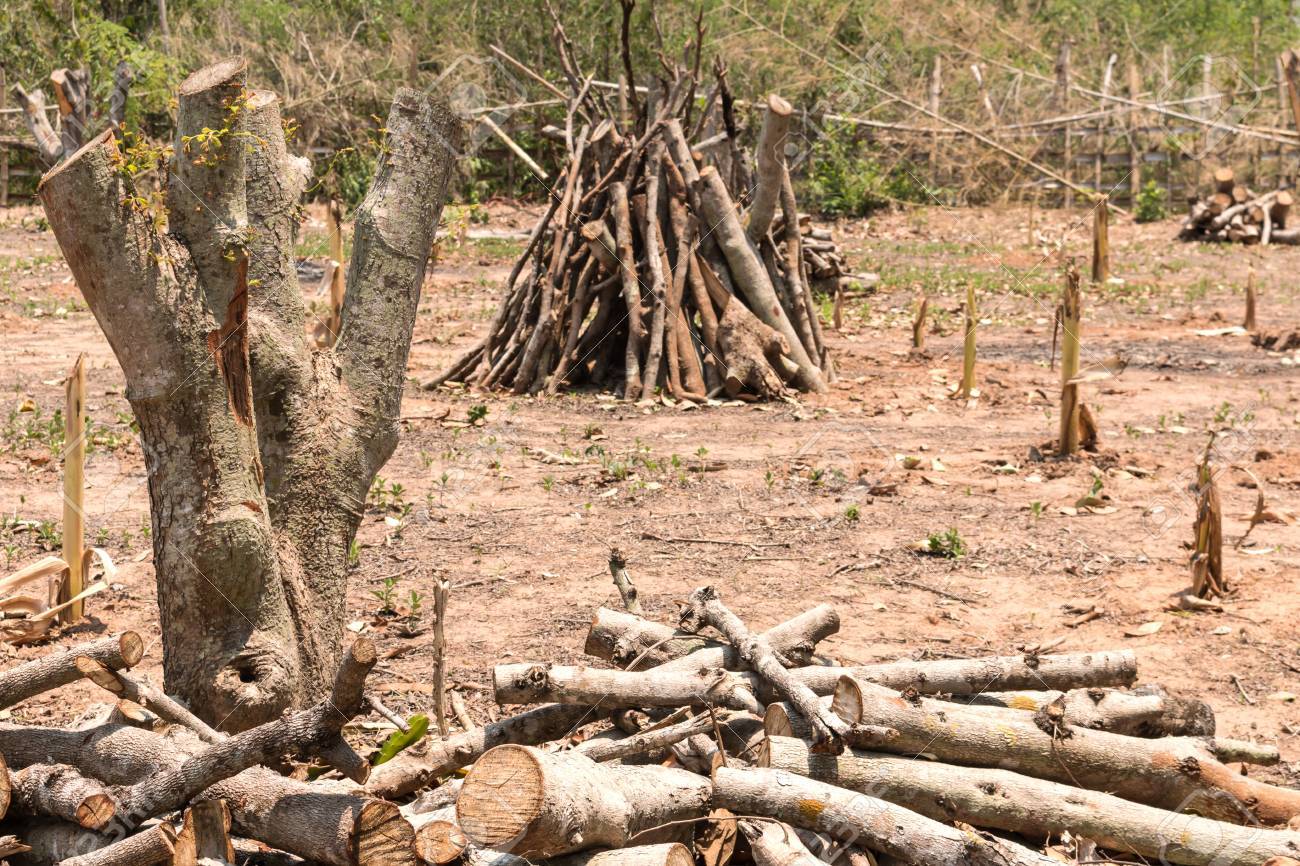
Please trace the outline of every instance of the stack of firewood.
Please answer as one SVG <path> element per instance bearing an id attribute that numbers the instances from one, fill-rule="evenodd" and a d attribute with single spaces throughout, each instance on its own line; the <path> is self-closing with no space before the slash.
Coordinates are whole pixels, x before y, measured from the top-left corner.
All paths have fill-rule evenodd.
<path id="1" fill-rule="evenodd" d="M 661 388 L 676 398 L 700 401 L 719 392 L 741 398 L 772 398 L 790 391 L 822 392 L 833 373 L 813 298 L 814 283 L 835 285 L 850 276 L 840 253 L 824 234 L 803 234 L 786 157 L 794 147 L 792 105 L 774 94 L 766 100 L 753 156 L 742 146 L 736 104 L 727 90 L 725 70 L 717 66 L 709 97 L 699 104 L 701 31 L 680 65 L 660 56 L 669 76 L 648 88 L 637 87 L 626 49 L 624 80 L 615 101 L 578 69 L 557 18 L 557 48 L 571 88 L 562 134 L 568 160 L 550 192 L 550 202 L 508 278 L 501 302 L 484 338 L 429 385 L 453 382 L 526 394 L 584 385 L 613 388 L 629 401 L 649 397 Z"/>
<path id="2" fill-rule="evenodd" d="M 1030 649 L 1017 656 L 840 666 L 816 654 L 817 643 L 839 630 L 833 608 L 822 604 L 762 634 L 753 633 L 707 586 L 692 593 L 675 628 L 616 610 L 597 610 L 584 649 L 614 668 L 529 662 L 497 665 L 492 675 L 498 704 L 537 706 L 379 766 L 367 786 L 373 795 L 417 797 L 403 807 L 426 862 L 514 865 L 528 862 L 690 864 L 693 845 L 709 864 L 724 862 L 738 833 L 759 866 L 829 862 L 870 863 L 872 856 L 910 864 L 1035 864 L 1142 860 L 1196 866 L 1219 862 L 1256 866 L 1300 855 L 1300 833 L 1285 827 L 1300 814 L 1300 790 L 1266 784 L 1227 764 L 1273 764 L 1280 758 L 1273 746 L 1215 736 L 1215 715 L 1202 701 L 1176 697 L 1156 685 L 1133 688 L 1138 668 L 1130 650 L 1046 655 Z"/>
<path id="3" fill-rule="evenodd" d="M 1248 244 L 1300 244 L 1300 227 L 1287 228 L 1287 220 L 1294 195 L 1288 190 L 1282 189 L 1260 194 L 1237 183 L 1232 168 L 1218 168 L 1214 173 L 1215 193 L 1206 199 L 1192 198 L 1189 202 L 1189 211 L 1179 235 L 1180 240 L 1226 242 Z"/>
<path id="4" fill-rule="evenodd" d="M 584 650 L 610 667 L 523 663 L 497 665 L 492 675 L 497 703 L 534 707 L 409 749 L 372 769 L 339 734 L 348 720 L 371 711 L 396 719 L 364 686 L 378 653 L 364 637 L 350 646 L 328 699 L 242 733 L 223 735 L 128 669 L 140 661 L 144 644 L 134 632 L 76 647 L 0 672 L 0 708 L 85 677 L 118 700 L 69 730 L 0 722 L 0 854 L 18 864 L 93 866 L 231 863 L 251 857 L 283 864 L 285 854 L 331 866 L 410 866 L 462 862 L 514 866 L 542 859 L 564 864 L 691 866 L 698 851 L 713 866 L 747 850 L 758 866 L 841 862 L 1020 866 L 1133 859 L 1191 865 L 1281 866 L 1300 853 L 1300 833 L 1286 828 L 1300 813 L 1300 791 L 1259 781 L 1227 763 L 1266 765 L 1280 760 L 1274 746 L 1218 737 L 1209 706 L 1150 685 L 1136 688 L 1137 662 L 1128 650 L 1048 655 L 1030 648 L 1015 656 L 839 666 L 816 651 L 840 626 L 836 611 L 825 603 L 756 635 L 706 586 L 690 594 L 674 627 L 608 608 L 596 611 Z M 309 757 L 336 769 L 325 776 L 284 759 Z"/>

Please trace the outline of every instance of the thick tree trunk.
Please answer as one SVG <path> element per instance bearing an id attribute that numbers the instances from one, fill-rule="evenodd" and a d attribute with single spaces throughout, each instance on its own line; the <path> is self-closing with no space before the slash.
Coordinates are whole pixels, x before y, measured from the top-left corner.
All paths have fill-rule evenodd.
<path id="1" fill-rule="evenodd" d="M 961 830 L 884 800 L 780 770 L 767 769 L 743 770 L 720 767 L 714 772 L 714 804 L 740 814 L 769 816 L 809 830 L 825 833 L 842 842 L 850 842 L 916 866 L 1050 866 L 1058 861 L 1010 842 Z"/>
<path id="2" fill-rule="evenodd" d="M 1092 789 L 1110 791 L 1125 799 L 1173 810 L 1188 808 L 1224 820 L 1284 823 L 1300 812 L 1300 791 L 1270 785 L 1245 777 L 1223 765 L 1194 738 L 1143 739 L 1064 725 L 1054 704 L 1036 715 L 1005 710 L 994 719 L 985 711 L 897 692 L 868 683 L 855 684 L 860 697 L 854 716 L 898 730 L 898 737 L 880 748 L 895 754 L 930 754 L 943 761 L 976 766 L 994 765 L 1041 778 Z"/>
<path id="3" fill-rule="evenodd" d="M 963 767 L 905 757 L 853 751 L 839 756 L 813 755 L 805 743 L 792 738 L 768 737 L 762 763 L 767 767 L 784 770 L 885 800 L 943 822 L 958 820 L 977 826 L 1017 833 L 1033 838 L 1066 832 L 1094 841 L 1103 847 L 1185 866 L 1261 866 L 1272 856 L 1300 855 L 1300 833 L 1233 824 L 1200 817 L 1188 811 L 1173 812 L 1134 803 L 1118 797 L 1025 776 L 1007 770 Z"/>
<path id="4" fill-rule="evenodd" d="M 785 162 L 784 148 L 786 144 L 793 110 L 789 102 L 775 94 L 769 94 L 766 103 L 766 109 L 756 149 L 757 182 L 750 207 L 749 220 L 746 231 L 750 240 L 756 244 L 767 235 L 780 198 Z"/>
<path id="5" fill-rule="evenodd" d="M 700 171 L 695 189 L 707 220 L 713 227 L 713 236 L 726 259 L 740 290 L 748 300 L 757 318 L 781 335 L 788 345 L 789 357 L 798 370 L 795 380 L 802 389 L 813 392 L 824 392 L 827 388 L 820 370 L 805 352 L 798 336 L 780 304 L 769 276 L 740 223 L 724 181 L 711 165 Z M 775 192 L 779 197 L 779 177 Z"/>
<path id="6" fill-rule="evenodd" d="M 97 138 L 42 179 L 40 197 L 76 281 L 117 356 L 140 428 L 150 489 L 157 582 L 163 634 L 165 688 L 206 721 L 233 730 L 251 728 L 327 694 L 340 657 L 348 549 L 359 523 L 370 481 L 395 448 L 406 358 L 428 255 L 454 161 L 458 122 L 447 109 L 411 90 L 398 92 L 386 123 L 386 146 L 371 191 L 359 210 L 341 336 L 332 350 L 314 351 L 308 344 L 293 263 L 296 207 L 307 176 L 305 161 L 288 156 L 274 96 L 247 90 L 245 62 L 232 59 L 196 72 L 179 88 L 175 153 L 167 199 L 169 234 L 161 234 L 150 216 L 132 207 L 133 185 L 117 168 L 119 157 L 111 132 Z"/>
<path id="7" fill-rule="evenodd" d="M 598 764 L 577 753 L 548 754 L 531 747 L 505 745 L 484 754 L 467 776 L 457 800 L 457 814 L 462 830 L 472 842 L 529 858 L 546 858 L 591 848 L 649 844 L 689 840 L 693 833 L 692 820 L 706 816 L 712 789 L 709 780 L 685 771 L 661 767 L 636 767 Z"/>

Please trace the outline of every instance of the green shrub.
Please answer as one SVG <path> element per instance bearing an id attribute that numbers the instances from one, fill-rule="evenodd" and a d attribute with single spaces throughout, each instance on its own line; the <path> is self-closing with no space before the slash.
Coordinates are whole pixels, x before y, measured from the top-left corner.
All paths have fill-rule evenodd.
<path id="1" fill-rule="evenodd" d="M 900 202 L 930 203 L 933 199 L 916 174 L 908 171 L 904 165 L 885 166 L 867 150 L 868 145 L 857 138 L 851 125 L 828 124 L 821 135 L 813 144 L 802 198 L 811 208 L 829 216 L 859 217 L 885 206 Z"/>
<path id="2" fill-rule="evenodd" d="M 1149 180 L 1138 193 L 1135 204 L 1135 220 L 1140 223 L 1155 222 L 1164 219 L 1167 215 L 1167 209 L 1164 202 L 1164 193 L 1154 180 Z"/>

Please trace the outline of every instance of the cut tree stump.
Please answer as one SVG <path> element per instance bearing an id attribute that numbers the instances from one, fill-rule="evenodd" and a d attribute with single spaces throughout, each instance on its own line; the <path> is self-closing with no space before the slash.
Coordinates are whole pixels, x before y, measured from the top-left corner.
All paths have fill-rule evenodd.
<path id="1" fill-rule="evenodd" d="M 472 842 L 487 847 L 495 847 L 526 858 L 547 858 L 587 849 L 691 840 L 694 820 L 707 815 L 712 788 L 708 779 L 686 771 L 655 766 L 639 767 L 598 764 L 577 753 L 546 753 L 531 747 L 508 745 L 497 747 L 480 758 L 466 778 L 457 800 L 457 816 L 462 830 Z"/>

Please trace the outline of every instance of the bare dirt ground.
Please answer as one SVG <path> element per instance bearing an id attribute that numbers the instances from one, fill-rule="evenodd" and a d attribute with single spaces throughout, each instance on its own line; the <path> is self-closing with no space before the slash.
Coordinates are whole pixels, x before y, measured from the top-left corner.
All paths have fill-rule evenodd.
<path id="1" fill-rule="evenodd" d="M 411 359 L 403 439 L 375 492 L 360 536 L 350 602 L 351 623 L 394 653 L 376 674 L 395 709 L 428 707 L 431 633 L 416 622 L 376 614 L 388 592 L 404 614 L 416 590 L 427 614 L 435 575 L 453 582 L 448 629 L 451 674 L 481 721 L 490 709 L 490 666 L 499 661 L 578 660 L 592 608 L 618 599 L 604 569 L 610 546 L 622 549 L 649 615 L 668 621 L 691 588 L 710 582 L 756 627 L 766 627 L 818 601 L 835 603 L 844 625 L 825 651 L 848 662 L 1004 653 L 1062 638 L 1060 651 L 1126 647 L 1138 652 L 1142 679 L 1203 696 L 1219 713 L 1221 734 L 1279 744 L 1287 763 L 1260 774 L 1300 782 L 1300 595 L 1300 525 L 1261 523 L 1241 549 L 1226 549 L 1226 574 L 1236 590 L 1223 612 L 1187 613 L 1167 610 L 1187 584 L 1193 509 L 1185 489 L 1211 430 L 1221 431 L 1220 450 L 1260 478 L 1273 511 L 1300 516 L 1300 359 L 1260 351 L 1244 336 L 1197 336 L 1193 330 L 1239 325 L 1247 266 L 1259 271 L 1261 328 L 1294 328 L 1300 320 L 1300 249 L 1197 246 L 1174 242 L 1175 223 L 1113 225 L 1113 283 L 1086 289 L 1084 364 L 1122 355 L 1128 366 L 1120 376 L 1084 387 L 1101 429 L 1101 453 L 1070 461 L 1036 460 L 1034 451 L 1055 436 L 1057 374 L 1048 368 L 1059 270 L 1054 243 L 1086 264 L 1088 216 L 1055 212 L 921 209 L 835 227 L 856 268 L 882 274 L 878 291 L 850 299 L 831 341 L 841 377 L 828 395 L 769 405 L 628 405 L 591 392 L 536 399 L 421 388 L 483 330 L 530 214 L 493 205 L 490 221 L 458 245 L 447 243 L 429 278 Z M 55 636 L 56 645 L 131 626 L 152 642 L 146 672 L 159 668 L 147 492 L 119 367 L 85 307 L 37 210 L 11 209 L 0 226 L 0 536 L 8 571 L 56 547 L 60 512 L 58 442 L 48 423 L 63 400 L 61 379 L 79 351 L 89 356 L 91 436 L 88 535 L 122 566 L 112 588 L 88 602 L 89 621 Z M 960 373 L 960 301 L 969 280 L 979 289 L 980 397 L 967 405 L 949 398 Z M 100 696 L 83 684 L 15 707 L 15 719 L 67 722 Z M 1221 474 L 1228 545 L 1244 535 L 1257 495 L 1241 472 Z M 911 307 L 921 291 L 930 294 L 935 326 L 925 356 L 909 355 Z M 957 559 L 920 555 L 915 542 L 955 528 L 968 550 Z M 0 665 L 48 652 L 48 645 L 0 649 Z M 324 229 L 316 213 L 301 250 L 320 257 Z M 1108 502 L 1095 514 L 1074 504 L 1094 490 Z M 1103 615 L 1075 628 L 1067 623 L 1094 605 Z M 1154 634 L 1125 635 L 1151 621 L 1163 624 Z"/>

